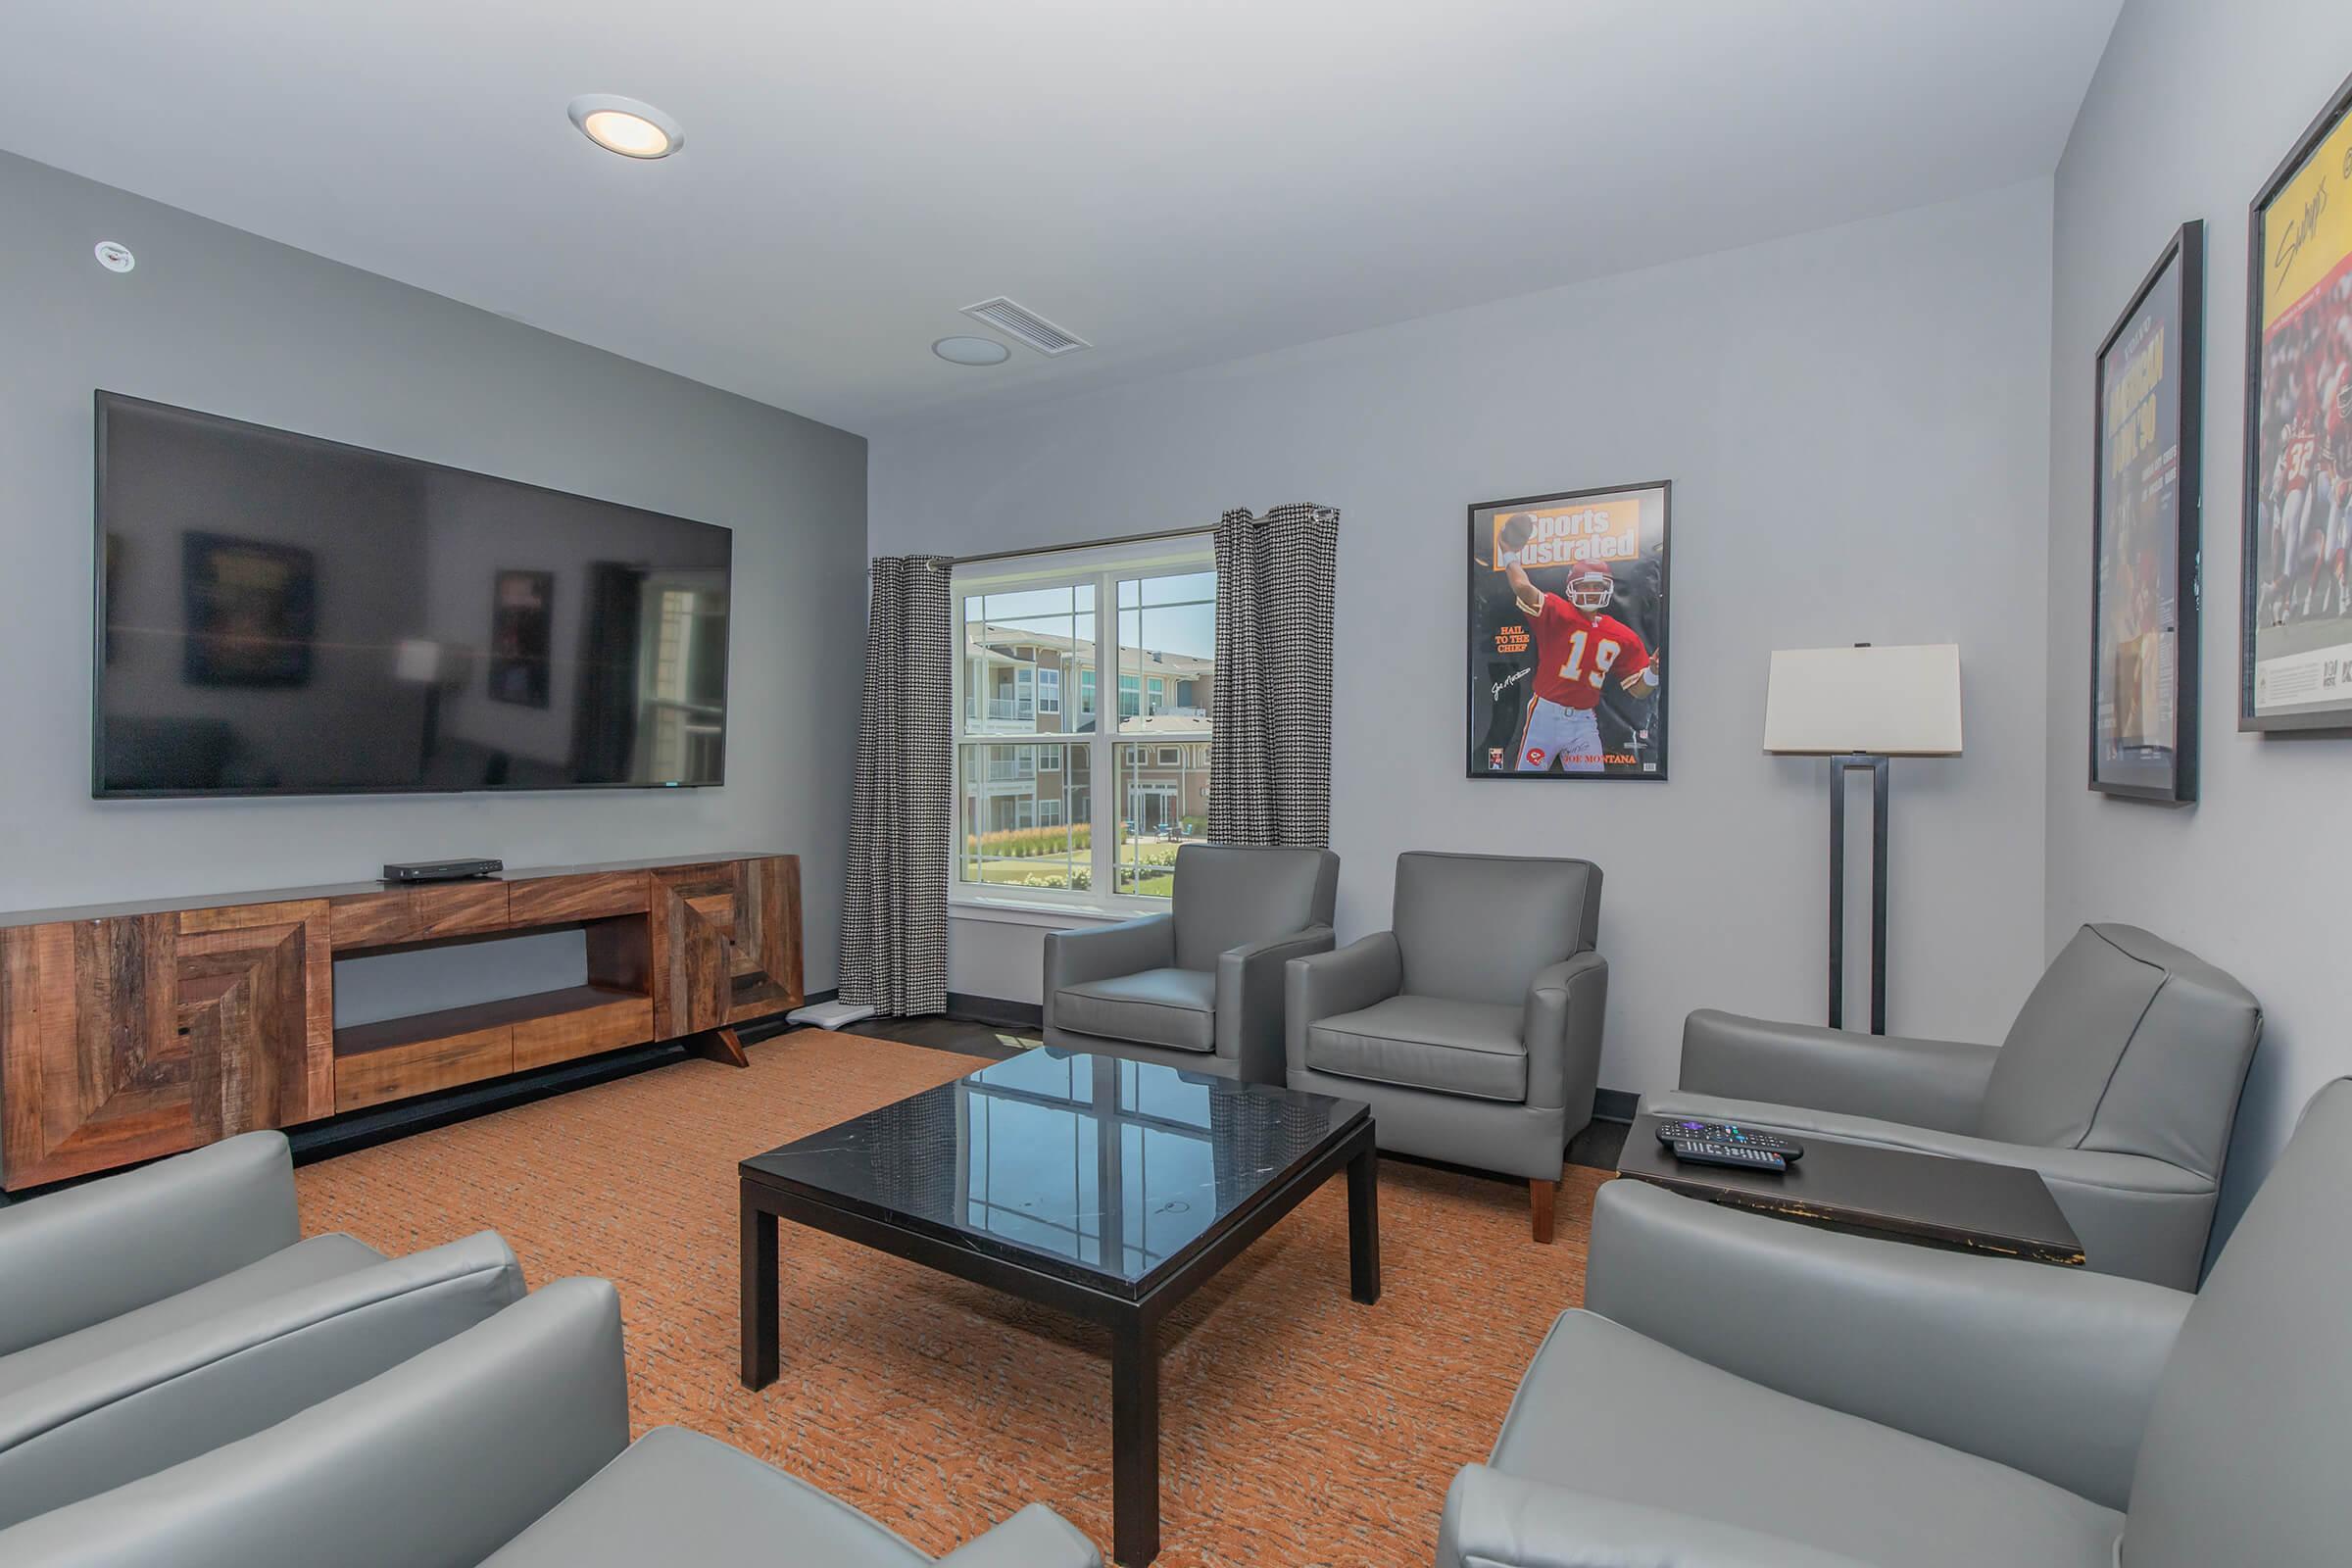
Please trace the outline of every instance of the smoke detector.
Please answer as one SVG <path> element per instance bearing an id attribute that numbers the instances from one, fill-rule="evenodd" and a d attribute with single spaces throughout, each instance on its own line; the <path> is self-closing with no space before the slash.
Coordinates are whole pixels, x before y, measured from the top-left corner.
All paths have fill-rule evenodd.
<path id="1" fill-rule="evenodd" d="M 1004 297 L 1001 296 L 963 308 L 962 313 L 994 327 L 1047 357 L 1052 358 L 1092 347 L 1088 341 L 1051 322 Z"/>

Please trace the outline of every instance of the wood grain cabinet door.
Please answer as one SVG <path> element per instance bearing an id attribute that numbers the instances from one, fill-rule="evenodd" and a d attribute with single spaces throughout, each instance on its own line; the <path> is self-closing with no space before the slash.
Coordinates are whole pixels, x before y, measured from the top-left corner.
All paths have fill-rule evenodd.
<path id="1" fill-rule="evenodd" d="M 287 1125 L 333 1112 L 331 980 L 325 903 L 308 901 L 52 923 L 0 930 L 0 1182 L 13 1190 L 171 1153 L 257 1128 Z"/>
<path id="2" fill-rule="evenodd" d="M 669 1039 L 787 1011 L 803 1003 L 798 857 L 781 856 L 655 870 L 652 875 L 651 931 L 655 1023 L 658 1038 Z"/>

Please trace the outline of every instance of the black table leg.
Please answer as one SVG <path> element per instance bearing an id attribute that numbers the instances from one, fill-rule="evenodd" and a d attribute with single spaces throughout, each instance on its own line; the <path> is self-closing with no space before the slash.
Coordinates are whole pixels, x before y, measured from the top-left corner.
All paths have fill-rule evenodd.
<path id="1" fill-rule="evenodd" d="M 1378 1151 L 1368 1138 L 1359 1152 L 1350 1160 L 1348 1168 L 1351 1289 L 1353 1299 L 1366 1303 L 1376 1302 L 1382 1293 L 1378 1231 L 1377 1193 Z"/>
<path id="2" fill-rule="evenodd" d="M 778 1231 L 776 1215 L 760 1207 L 747 1187 L 741 1198 L 741 1348 L 743 1384 L 756 1391 L 776 1382 L 780 1366 L 778 1274 Z"/>
<path id="3" fill-rule="evenodd" d="M 1160 1546 L 1158 1364 L 1154 1324 L 1138 1313 L 1114 1325 L 1111 1361 L 1114 1533 L 1113 1560 L 1127 1568 L 1141 1568 L 1154 1559 Z"/>

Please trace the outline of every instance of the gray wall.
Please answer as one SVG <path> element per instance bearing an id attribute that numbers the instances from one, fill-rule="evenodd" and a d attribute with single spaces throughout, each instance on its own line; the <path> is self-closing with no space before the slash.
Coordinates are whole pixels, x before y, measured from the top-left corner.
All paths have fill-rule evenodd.
<path id="1" fill-rule="evenodd" d="M 2119 918 L 2147 926 L 2233 971 L 2264 1003 L 2267 1031 L 2244 1101 L 2221 1231 L 2225 1234 L 2313 1089 L 2352 1069 L 2352 981 L 2339 921 L 2352 869 L 2352 843 L 2341 827 L 2352 793 L 2352 743 L 2341 739 L 2264 739 L 2235 732 L 2244 395 L 2247 203 L 2352 67 L 2352 11 L 2317 0 L 2133 0 L 2125 7 L 2055 175 L 2051 425 L 2046 946 L 2053 950 L 2084 919 Z M 2095 797 L 2085 787 L 2093 355 L 2171 231 L 2192 217 L 2208 222 L 2203 531 L 2201 806 L 2174 809 Z"/>
<path id="2" fill-rule="evenodd" d="M 2039 968 L 2046 519 L 2049 185 L 2042 180 L 1946 205 L 1227 365 L 1042 410 L 877 430 L 870 455 L 874 550 L 973 551 L 1066 542 L 1213 520 L 1224 508 L 1315 500 L 1343 509 L 1334 755 L 1343 939 L 1387 923 L 1395 854 L 1410 846 L 1590 856 L 1606 868 L 1601 944 L 1613 966 L 1603 1084 L 1638 1091 L 1674 1082 L 1683 1013 L 1703 1004 L 1818 1019 L 1826 953 L 1825 764 L 1760 755 L 1767 652 L 1775 647 L 1955 639 L 1964 649 L 1969 750 L 1962 760 L 1896 764 L 1893 939 L 1895 1028 L 1996 1038 Z M 1463 779 L 1465 506 L 1474 501 L 1663 477 L 1675 480 L 1672 783 L 1480 782 Z M 1034 1000 L 1040 936 L 1033 926 L 955 921 L 951 983 L 958 990 Z"/>
<path id="3" fill-rule="evenodd" d="M 0 654 L 6 795 L 0 808 L 0 908 L 287 885 L 367 877 L 385 860 L 483 852 L 521 865 L 771 847 L 804 856 L 808 984 L 833 984 L 864 602 L 866 445 L 860 438 L 25 161 L 0 158 Z M 726 525 L 736 530 L 728 785 L 718 790 L 179 803 L 93 803 L 87 794 L 91 643 L 90 396 L 97 386 Z M 90 253 L 102 238 L 129 244 L 139 263 L 127 276 L 103 271 Z M 478 957 L 466 990 L 494 983 Z"/>

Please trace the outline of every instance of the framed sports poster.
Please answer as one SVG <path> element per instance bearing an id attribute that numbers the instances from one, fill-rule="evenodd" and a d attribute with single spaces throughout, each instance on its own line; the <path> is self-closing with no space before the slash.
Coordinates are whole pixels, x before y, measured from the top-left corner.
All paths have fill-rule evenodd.
<path id="1" fill-rule="evenodd" d="M 2352 731 L 2352 82 L 2345 83 L 2252 200 L 2249 220 L 2249 301 L 2242 557 L 2239 729 Z"/>
<path id="2" fill-rule="evenodd" d="M 1574 491 L 1471 505 L 1468 511 L 1468 646 L 1467 772 L 1470 778 L 1569 779 L 1619 778 L 1664 781 L 1668 775 L 1669 482 L 1661 481 L 1617 488 Z"/>
<path id="3" fill-rule="evenodd" d="M 2177 231 L 2101 345 L 2095 359 L 2092 617 L 2093 639 L 2089 788 L 2115 796 L 2172 804 L 2193 803 L 2197 793 L 2203 224 L 2193 220 Z"/>

